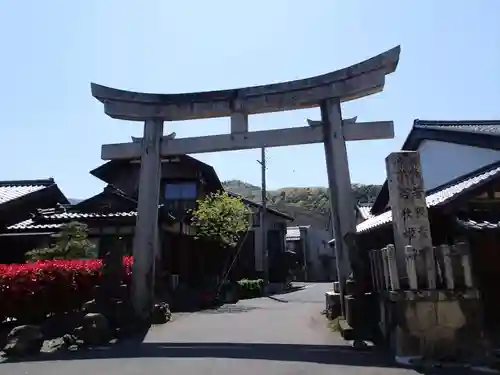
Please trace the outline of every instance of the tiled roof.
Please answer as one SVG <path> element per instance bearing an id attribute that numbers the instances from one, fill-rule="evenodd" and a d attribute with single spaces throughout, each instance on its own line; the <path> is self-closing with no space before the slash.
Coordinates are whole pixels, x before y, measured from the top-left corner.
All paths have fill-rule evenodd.
<path id="1" fill-rule="evenodd" d="M 93 219 L 117 217 L 133 217 L 137 215 L 137 211 L 129 211 L 125 212 L 121 212 L 99 213 L 84 213 L 74 212 L 58 213 L 46 216 L 44 216 L 43 220 L 63 220 L 86 219 Z"/>
<path id="2" fill-rule="evenodd" d="M 414 124 L 414 128 L 442 130 L 457 131 L 472 133 L 496 135 L 500 135 L 500 120 L 474 120 L 466 121 L 468 120 L 454 121 L 437 121 L 419 120 L 415 120 Z"/>
<path id="3" fill-rule="evenodd" d="M 7 230 L 34 229 L 41 229 L 58 228 L 66 221 L 70 220 L 87 219 L 102 219 L 118 217 L 133 217 L 137 216 L 137 211 L 130 211 L 128 212 L 97 213 L 81 213 L 73 212 L 59 213 L 48 215 L 43 215 L 41 220 L 33 219 L 29 219 L 8 227 Z M 61 221 L 57 223 L 45 223 L 48 221 Z"/>
<path id="4" fill-rule="evenodd" d="M 500 221 L 497 220 L 493 221 L 477 221 L 470 219 L 463 220 L 457 218 L 456 220 L 459 225 L 463 228 L 467 229 L 471 229 L 480 231 L 493 230 L 499 230 L 500 228 Z"/>
<path id="5" fill-rule="evenodd" d="M 361 215 L 362 218 L 366 220 L 367 219 L 372 218 L 373 216 L 371 213 L 371 209 L 372 205 L 370 204 L 362 203 L 364 204 L 357 204 L 357 209 Z"/>
<path id="6" fill-rule="evenodd" d="M 9 231 L 21 230 L 30 229 L 56 229 L 62 226 L 63 225 L 62 223 L 44 224 L 36 224 L 34 220 L 32 219 L 28 219 L 13 225 L 6 228 L 8 232 Z"/>
<path id="7" fill-rule="evenodd" d="M 476 174 L 470 175 L 466 178 L 462 180 L 430 192 L 426 198 L 426 203 L 428 207 L 436 207 L 448 203 L 463 193 L 478 187 L 496 177 L 500 176 L 500 167 L 497 162 L 495 165 L 488 169 L 482 169 Z M 363 233 L 385 224 L 392 222 L 392 213 L 390 210 L 367 220 L 361 223 L 357 226 L 357 233 Z"/>
<path id="8" fill-rule="evenodd" d="M 74 204 L 74 208 L 79 211 L 79 207 L 85 206 L 92 202 L 99 201 L 103 198 L 111 195 L 114 197 L 118 197 L 132 204 L 136 207 L 137 205 L 137 200 L 129 196 L 124 192 L 115 186 L 111 184 L 107 184 L 103 190 L 103 191 L 93 196 L 86 199 L 80 200 Z"/>
<path id="9" fill-rule="evenodd" d="M 448 143 L 466 145 L 481 148 L 496 150 L 500 150 L 500 120 L 466 120 L 454 121 L 424 120 L 416 119 L 410 132 L 402 147 L 402 150 L 411 151 L 419 150 L 419 146 L 423 140 L 433 140 Z M 383 212 L 388 203 L 388 199 L 387 180 L 386 180 L 372 207 L 373 214 L 379 214 Z"/>
<path id="10" fill-rule="evenodd" d="M 55 183 L 52 178 L 46 180 L 36 180 L 14 181 L 0 181 L 0 204 L 2 204 L 14 200 L 43 189 Z"/>
<path id="11" fill-rule="evenodd" d="M 163 163 L 168 163 L 175 160 L 182 163 L 182 167 L 192 167 L 200 171 L 201 171 L 203 179 L 205 179 L 209 186 L 216 188 L 215 190 L 221 190 L 222 185 L 216 172 L 213 167 L 189 155 L 172 155 L 160 161 Z M 115 177 L 115 173 L 120 173 L 119 170 L 128 169 L 132 166 L 137 165 L 140 160 L 135 159 L 131 160 L 113 160 L 105 163 L 91 171 L 89 173 L 107 183 L 113 183 Z"/>

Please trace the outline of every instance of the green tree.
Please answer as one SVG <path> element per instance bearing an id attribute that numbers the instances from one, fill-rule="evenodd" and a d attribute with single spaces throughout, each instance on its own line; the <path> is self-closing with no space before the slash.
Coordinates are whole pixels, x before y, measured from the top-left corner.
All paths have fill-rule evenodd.
<path id="1" fill-rule="evenodd" d="M 249 229 L 251 215 L 252 213 L 239 197 L 229 196 L 227 192 L 222 192 L 212 193 L 197 201 L 196 209 L 192 210 L 192 224 L 196 229 L 196 238 L 205 238 L 217 241 L 223 246 L 228 247 L 235 247 L 241 235 Z"/>
<path id="2" fill-rule="evenodd" d="M 29 261 L 59 259 L 80 259 L 85 258 L 88 250 L 94 248 L 94 245 L 88 240 L 87 225 L 77 222 L 70 222 L 62 225 L 60 232 L 52 235 L 55 241 L 50 247 L 35 249 L 26 253 L 26 256 Z"/>
<path id="3" fill-rule="evenodd" d="M 330 210 L 328 189 L 324 187 L 306 187 L 304 188 L 284 188 L 277 190 L 268 190 L 267 193 L 268 204 L 280 205 L 280 210 L 284 209 L 286 204 L 289 208 L 293 210 L 293 206 L 305 209 L 322 214 L 328 214 Z M 225 189 L 240 195 L 251 200 L 260 201 L 261 197 L 261 188 L 238 180 L 231 180 L 222 182 Z M 364 203 L 373 203 L 380 191 L 381 185 L 367 185 L 354 183 L 352 186 L 353 194 L 355 202 Z"/>

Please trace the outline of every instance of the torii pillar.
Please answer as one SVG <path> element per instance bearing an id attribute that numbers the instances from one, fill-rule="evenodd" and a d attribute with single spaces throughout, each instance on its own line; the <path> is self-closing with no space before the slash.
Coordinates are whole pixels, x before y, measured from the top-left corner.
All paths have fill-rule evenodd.
<path id="1" fill-rule="evenodd" d="M 356 233 L 355 218 L 355 208 L 350 175 L 341 111 L 340 100 L 331 99 L 325 101 L 320 105 L 322 122 L 324 133 L 324 145 L 328 179 L 330 204 L 331 208 L 330 213 L 334 233 L 338 280 L 340 285 L 342 306 L 344 311 L 344 286 L 351 271 L 351 259 L 345 239 L 349 233 Z"/>
<path id="2" fill-rule="evenodd" d="M 150 119 L 145 121 L 144 128 L 144 136 L 141 143 L 141 163 L 138 188 L 138 201 L 136 227 L 133 243 L 133 278 L 131 294 L 135 313 L 141 320 L 149 320 L 154 297 L 155 256 L 159 253 L 158 212 L 160 188 L 160 171 L 161 167 L 160 144 L 163 133 L 163 119 Z"/>

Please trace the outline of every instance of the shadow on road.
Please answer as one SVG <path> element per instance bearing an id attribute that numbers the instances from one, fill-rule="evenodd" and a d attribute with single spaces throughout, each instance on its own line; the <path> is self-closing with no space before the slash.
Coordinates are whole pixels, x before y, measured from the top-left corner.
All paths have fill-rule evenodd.
<path id="1" fill-rule="evenodd" d="M 206 358 L 256 360 L 265 360 L 281 362 L 297 362 L 377 368 L 398 368 L 402 370 L 410 368 L 398 365 L 392 359 L 375 349 L 364 351 L 358 351 L 350 347 L 338 345 L 309 345 L 287 344 L 241 343 L 139 343 L 135 341 L 132 341 L 113 346 L 101 347 L 72 352 L 42 353 L 38 356 L 20 361 L 6 360 L 2 363 L 59 361 L 72 360 L 154 358 Z M 447 368 L 421 367 L 412 369 L 411 373 L 418 373 L 426 375 L 476 375 L 483 372 L 462 368 Z"/>
<path id="2" fill-rule="evenodd" d="M 34 361 L 80 360 L 93 359 L 122 358 L 212 358 L 249 359 L 279 361 L 306 362 L 328 364 L 380 367 L 396 367 L 392 360 L 374 350 L 360 352 L 346 346 L 330 345 L 267 344 L 261 343 L 146 343 L 129 342 L 110 347 L 101 347 L 72 352 L 44 353 L 30 359 L 23 359 L 23 362 Z M 15 361 L 9 360 L 3 363 L 15 362 Z"/>
<path id="3" fill-rule="evenodd" d="M 303 290 L 306 288 L 306 285 L 296 285 L 289 288 L 273 294 L 276 295 L 284 295 L 292 293 Z"/>

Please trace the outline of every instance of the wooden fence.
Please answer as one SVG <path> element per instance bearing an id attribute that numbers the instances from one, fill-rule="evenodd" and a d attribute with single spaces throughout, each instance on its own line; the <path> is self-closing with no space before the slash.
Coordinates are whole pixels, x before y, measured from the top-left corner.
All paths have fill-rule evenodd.
<path id="1" fill-rule="evenodd" d="M 473 288 L 473 281 L 469 249 L 466 243 L 459 243 L 455 245 L 442 245 L 418 251 L 411 246 L 405 246 L 404 252 L 405 267 L 398 267 L 395 246 L 391 245 L 379 250 L 373 250 L 369 252 L 372 281 L 376 291 L 427 290 L 445 289 L 452 290 Z M 402 268 L 406 271 L 400 274 Z"/>

